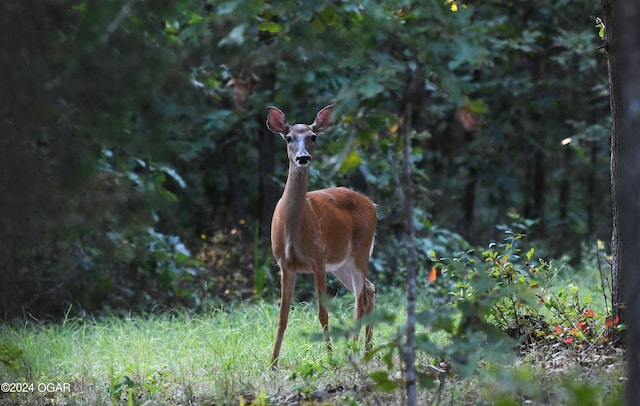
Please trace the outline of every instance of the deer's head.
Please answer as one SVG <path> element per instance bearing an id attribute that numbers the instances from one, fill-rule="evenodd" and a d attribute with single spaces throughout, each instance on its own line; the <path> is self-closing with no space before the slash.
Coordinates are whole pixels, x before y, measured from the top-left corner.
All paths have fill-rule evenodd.
<path id="1" fill-rule="evenodd" d="M 277 108 L 272 106 L 268 107 L 268 115 L 266 123 L 267 127 L 273 132 L 279 133 L 287 143 L 288 158 L 291 163 L 299 167 L 304 167 L 308 166 L 313 156 L 315 149 L 315 143 L 318 135 L 331 129 L 334 124 L 332 117 L 332 110 L 334 106 L 333 104 L 323 108 L 318 112 L 314 121 L 312 124 L 297 124 L 289 125 L 286 121 L 285 114 Z"/>

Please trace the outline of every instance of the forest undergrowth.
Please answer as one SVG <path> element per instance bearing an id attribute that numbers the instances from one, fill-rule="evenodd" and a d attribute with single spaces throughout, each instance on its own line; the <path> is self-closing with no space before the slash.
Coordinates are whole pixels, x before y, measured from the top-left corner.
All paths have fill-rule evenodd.
<path id="1" fill-rule="evenodd" d="M 353 306 L 350 294 L 336 296 L 330 303 L 331 334 L 334 340 L 334 352 L 328 353 L 320 336 L 315 303 L 300 302 L 293 307 L 281 354 L 280 370 L 271 371 L 269 363 L 278 311 L 277 301 L 259 298 L 229 305 L 219 305 L 199 314 L 184 310 L 167 311 L 161 314 L 102 317 L 71 317 L 60 323 L 49 323 L 28 318 L 4 325 L 0 333 L 0 381 L 4 382 L 0 398 L 2 404 L 25 405 L 40 404 L 63 405 L 294 405 L 303 404 L 370 405 L 404 404 L 404 374 L 400 360 L 404 314 L 403 291 L 397 290 L 380 294 L 377 303 L 375 342 L 376 350 L 364 358 L 351 342 Z M 606 339 L 608 324 L 603 297 L 587 290 L 589 274 L 581 271 L 569 279 L 557 273 L 542 299 L 561 304 L 565 314 L 554 316 L 549 305 L 538 313 L 519 311 L 517 302 L 496 303 L 504 319 L 492 321 L 495 326 L 510 319 L 508 332 L 516 338 L 514 346 L 497 363 L 483 344 L 471 350 L 457 343 L 464 340 L 425 325 L 418 325 L 418 371 L 422 371 L 419 387 L 419 404 L 461 404 L 609 405 L 622 404 L 624 379 L 624 350 Z M 427 312 L 435 303 L 423 296 L 420 311 Z M 451 359 L 439 356 L 433 348 L 451 349 Z M 474 366 L 471 373 L 459 367 L 465 360 Z M 453 317 L 458 328 L 464 323 L 459 314 Z M 515 313 L 507 315 L 507 303 Z"/>

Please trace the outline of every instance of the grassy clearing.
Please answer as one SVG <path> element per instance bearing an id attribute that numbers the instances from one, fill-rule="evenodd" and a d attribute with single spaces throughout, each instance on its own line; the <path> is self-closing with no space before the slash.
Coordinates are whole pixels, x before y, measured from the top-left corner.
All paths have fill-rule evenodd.
<path id="1" fill-rule="evenodd" d="M 302 303 L 292 308 L 289 327 L 282 347 L 280 371 L 272 372 L 269 364 L 278 310 L 276 303 L 255 302 L 213 311 L 209 314 L 196 316 L 182 311 L 145 317 L 111 318 L 101 320 L 69 319 L 60 324 L 48 324 L 31 321 L 3 326 L 0 332 L 0 342 L 21 348 L 24 354 L 16 371 L 0 366 L 1 382 L 36 383 L 36 388 L 20 394 L 1 394 L 3 401 L 12 400 L 16 403 L 39 403 L 38 399 L 55 398 L 56 402 L 74 404 L 112 404 L 132 398 L 136 404 L 148 398 L 166 404 L 184 404 L 196 400 L 198 404 L 237 403 L 243 394 L 252 398 L 263 396 L 275 399 L 297 393 L 318 381 L 321 373 L 323 379 L 334 381 L 346 364 L 347 340 L 334 341 L 334 354 L 327 354 L 323 342 L 310 338 L 320 330 L 314 305 Z M 331 322 L 338 326 L 351 320 L 353 310 L 345 300 L 336 300 Z M 62 393 L 39 393 L 37 385 L 41 383 L 70 383 L 71 391 Z M 291 375 L 299 366 L 298 378 L 291 380 Z M 384 328 L 379 328 L 380 340 L 385 335 Z"/>
<path id="2" fill-rule="evenodd" d="M 373 388 L 369 373 L 386 369 L 380 359 L 361 366 L 348 360 L 348 340 L 334 340 L 334 353 L 328 354 L 321 339 L 314 338 L 319 330 L 315 304 L 301 303 L 293 307 L 281 354 L 280 370 L 271 372 L 269 363 L 278 310 L 276 303 L 257 301 L 217 309 L 203 316 L 181 311 L 143 317 L 93 319 L 69 319 L 58 325 L 29 321 L 1 326 L 0 343 L 19 347 L 25 352 L 15 370 L 0 365 L 0 382 L 25 383 L 24 393 L 0 393 L 1 404 L 52 404 L 85 405 L 136 404 L 144 405 L 295 404 L 316 401 L 326 404 L 402 404 L 402 390 L 382 393 Z M 442 404 L 493 404 L 498 401 L 534 404 L 598 404 L 602 403 L 576 403 L 578 395 L 600 390 L 593 399 L 615 398 L 620 389 L 619 379 L 622 375 L 621 354 L 612 353 L 589 359 L 561 348 L 545 348 L 502 368 L 487 366 L 477 377 L 461 382 L 452 377 L 442 382 L 439 395 Z M 333 301 L 330 319 L 333 326 L 347 328 L 353 316 L 352 298 L 348 296 Z M 378 308 L 402 314 L 401 294 L 379 297 Z M 396 331 L 397 325 L 382 324 L 376 327 L 375 337 L 378 344 L 388 341 Z M 435 399 L 438 389 L 421 389 L 421 404 L 428 404 Z M 390 379 L 401 380 L 401 371 L 389 371 Z M 424 366 L 431 360 L 421 355 L 418 362 Z M 47 387 L 42 384 L 68 384 L 69 390 L 62 386 Z"/>

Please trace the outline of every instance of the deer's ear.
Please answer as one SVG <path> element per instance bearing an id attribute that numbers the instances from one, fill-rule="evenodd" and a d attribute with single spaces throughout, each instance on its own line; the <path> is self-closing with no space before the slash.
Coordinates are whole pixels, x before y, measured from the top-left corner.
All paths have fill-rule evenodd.
<path id="1" fill-rule="evenodd" d="M 277 108 L 272 106 L 267 107 L 268 115 L 266 123 L 268 129 L 274 132 L 285 134 L 289 132 L 289 126 L 286 122 L 285 114 Z"/>
<path id="2" fill-rule="evenodd" d="M 320 133 L 328 131 L 333 127 L 334 121 L 332 115 L 332 111 L 335 105 L 334 103 L 323 108 L 318 112 L 314 121 L 311 125 L 312 130 L 317 133 Z"/>

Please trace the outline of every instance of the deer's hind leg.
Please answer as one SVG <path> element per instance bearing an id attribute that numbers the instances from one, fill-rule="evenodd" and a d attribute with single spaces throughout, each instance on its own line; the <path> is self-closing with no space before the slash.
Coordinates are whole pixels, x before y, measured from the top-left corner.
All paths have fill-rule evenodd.
<path id="1" fill-rule="evenodd" d="M 365 278 L 366 272 L 366 266 L 364 269 L 357 267 L 353 261 L 347 261 L 332 271 L 335 275 L 347 289 L 353 292 L 355 297 L 355 319 L 359 320 L 364 316 L 369 314 L 373 309 L 375 301 L 375 286 Z M 366 350 L 370 350 L 372 335 L 372 325 L 367 325 L 365 329 L 365 346 Z M 359 333 L 354 334 L 354 341 L 358 341 Z"/>
<path id="2" fill-rule="evenodd" d="M 365 278 L 364 287 L 358 300 L 360 302 L 360 306 L 358 307 L 362 312 L 357 318 L 368 315 L 372 312 L 375 305 L 375 285 Z M 365 326 L 365 351 L 370 351 L 372 347 L 371 343 L 373 336 L 373 327 L 370 323 Z"/>

